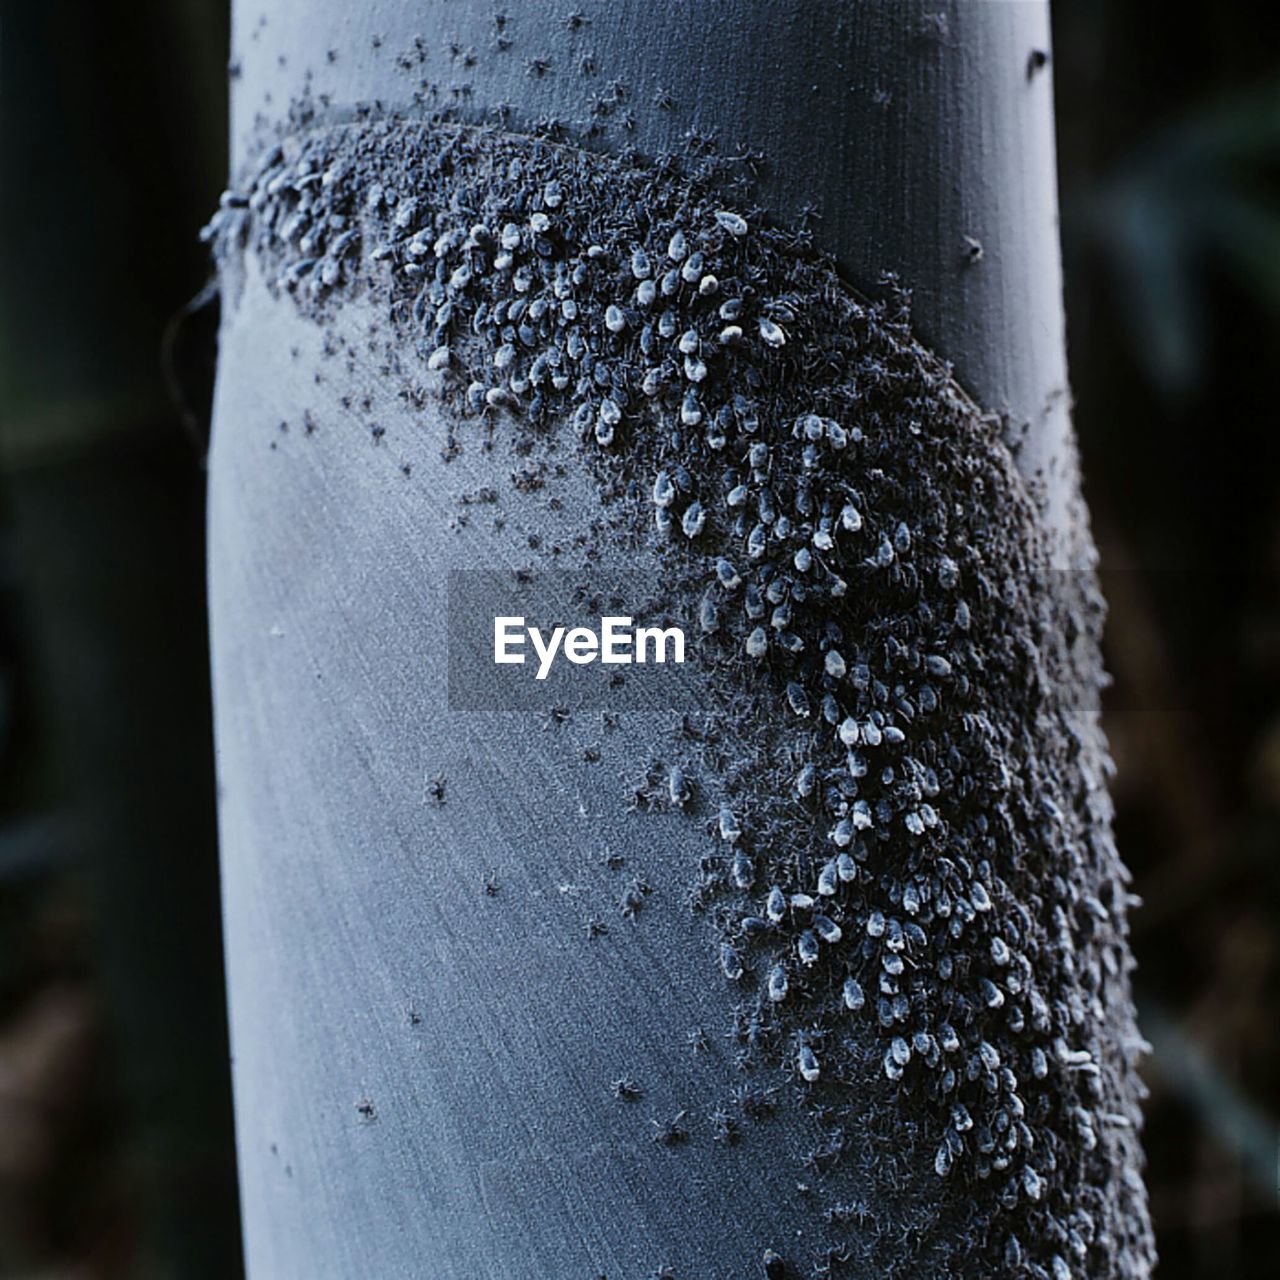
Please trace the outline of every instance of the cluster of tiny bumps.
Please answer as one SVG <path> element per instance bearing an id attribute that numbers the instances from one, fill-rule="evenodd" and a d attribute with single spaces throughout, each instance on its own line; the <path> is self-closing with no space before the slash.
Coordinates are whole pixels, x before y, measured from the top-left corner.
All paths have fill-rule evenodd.
<path id="1" fill-rule="evenodd" d="M 276 289 L 321 314 L 331 295 L 383 290 L 403 341 L 421 355 L 422 377 L 466 414 L 508 419 L 534 433 L 569 421 L 589 464 L 664 543 L 675 573 L 694 588 L 694 616 L 720 675 L 750 700 L 751 769 L 727 780 L 696 900 L 717 924 L 720 971 L 743 992 L 736 1029 L 744 1065 L 784 1069 L 824 1122 L 824 1164 L 864 1160 L 850 1136 L 869 1089 L 891 1085 L 914 1146 L 967 1209 L 953 1273 L 1045 1277 L 1146 1275 L 1151 1253 L 1137 1153 L 1138 1039 L 1129 998 L 1125 874 L 1112 845 L 1096 713 L 1098 606 L 1089 572 L 1050 570 L 1034 506 L 994 423 L 960 393 L 947 368 L 911 338 L 901 304 L 859 302 L 805 237 L 765 225 L 741 184 L 463 129 L 386 123 L 317 133 L 272 149 L 242 190 L 228 192 L 210 228 L 225 264 L 250 246 Z M 670 799 L 682 805 L 688 786 L 675 768 Z"/>

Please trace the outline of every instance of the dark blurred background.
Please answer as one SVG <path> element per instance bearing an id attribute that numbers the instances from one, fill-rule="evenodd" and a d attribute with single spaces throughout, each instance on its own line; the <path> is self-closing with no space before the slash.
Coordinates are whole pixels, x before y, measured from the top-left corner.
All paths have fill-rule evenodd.
<path id="1" fill-rule="evenodd" d="M 214 207 L 224 179 L 227 15 L 217 0 L 0 0 L 0 946 L 0 1276 L 42 1280 L 125 1276 L 234 1277 L 240 1272 L 221 966 L 203 591 L 203 477 L 200 444 L 216 315 L 202 295 L 209 267 L 195 233 Z M 1108 725 L 1119 769 L 1115 788 L 1120 842 L 1146 904 L 1133 923 L 1143 1027 L 1153 1044 L 1146 1144 L 1164 1278 L 1280 1275 L 1280 1156 L 1275 1023 L 1280 1004 L 1280 414 L 1280 52 L 1263 3 L 1199 7 L 1192 21 L 1136 3 L 1063 0 L 1055 10 L 1055 66 L 1071 365 L 1086 475 L 1110 601 Z"/>

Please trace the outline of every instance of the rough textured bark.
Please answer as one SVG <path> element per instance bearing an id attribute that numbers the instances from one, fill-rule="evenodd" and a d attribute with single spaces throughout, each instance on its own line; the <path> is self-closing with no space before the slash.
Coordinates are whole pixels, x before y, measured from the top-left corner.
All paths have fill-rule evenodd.
<path id="1" fill-rule="evenodd" d="M 1033 4 L 585 4 L 580 10 L 374 3 L 343 12 L 292 4 L 237 11 L 233 186 L 213 224 L 226 299 L 211 475 L 211 588 L 230 998 L 248 1266 L 257 1275 L 607 1276 L 792 1274 L 1145 1275 L 1151 1254 L 1140 1180 L 1123 871 L 1111 846 L 1097 715 L 1099 617 L 1067 419 L 1044 8 Z M 697 712 L 462 713 L 446 707 L 445 582 L 452 567 L 646 567 L 711 633 Z M 912 338 L 897 294 L 866 304 L 887 269 L 913 294 Z"/>

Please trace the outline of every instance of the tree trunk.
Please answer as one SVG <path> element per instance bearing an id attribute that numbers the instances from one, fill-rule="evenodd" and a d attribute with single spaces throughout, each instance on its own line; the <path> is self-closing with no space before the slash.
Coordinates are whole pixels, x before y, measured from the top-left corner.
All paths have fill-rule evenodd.
<path id="1" fill-rule="evenodd" d="M 211 468 L 211 599 L 231 1025 L 247 1259 L 251 1276 L 726 1277 L 756 1274 L 1145 1276 L 1152 1254 L 1141 1182 L 1123 872 L 1111 843 L 1097 711 L 1099 613 L 1067 414 L 1045 7 L 1032 3 L 586 3 L 580 7 L 365 4 L 236 6 L 233 186 L 214 222 L 225 303 Z M 484 690 L 464 706 L 448 638 L 474 569 L 527 570 L 563 594 L 577 572 L 623 597 L 641 570 L 703 646 L 691 679 L 518 710 Z"/>

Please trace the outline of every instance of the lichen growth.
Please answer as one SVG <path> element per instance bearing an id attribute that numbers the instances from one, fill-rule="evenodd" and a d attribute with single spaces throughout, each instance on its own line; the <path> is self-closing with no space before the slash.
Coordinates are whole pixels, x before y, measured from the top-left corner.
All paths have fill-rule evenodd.
<path id="1" fill-rule="evenodd" d="M 1149 1274 L 1153 1249 L 1140 1173 L 1137 1035 L 1129 991 L 1126 874 L 1112 842 L 1098 714 L 1100 603 L 1090 569 L 1052 570 L 1038 511 L 994 422 L 957 387 L 947 366 L 913 339 L 902 294 L 876 305 L 859 300 L 805 236 L 774 227 L 752 206 L 745 182 L 718 168 L 688 174 L 481 130 L 387 121 L 313 132 L 273 147 L 209 225 L 228 290 L 248 249 L 275 290 L 318 319 L 356 293 L 385 308 L 407 395 L 445 397 L 460 434 L 473 417 L 536 442 L 568 432 L 617 527 L 655 542 L 693 607 L 734 748 L 722 752 L 708 846 L 692 897 L 708 919 L 706 977 L 741 989 L 734 1033 L 743 1070 L 775 1078 L 741 1096 L 769 1098 L 782 1077 L 821 1135 L 805 1161 L 842 1243 L 820 1265 L 976 1277 L 1137 1277 Z M 847 1188 L 889 1188 L 897 1206 L 892 1224 L 861 1211 Z M 665 778 L 672 807 L 693 812 L 687 775 L 677 762 Z M 646 888 L 635 881 L 622 899 L 624 915 L 641 911 Z M 718 1110 L 717 1140 L 729 1142 L 737 1123 Z M 676 1144 L 686 1132 L 679 1116 L 656 1140 Z"/>

